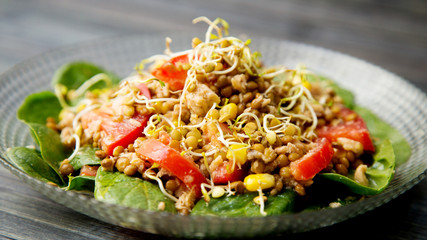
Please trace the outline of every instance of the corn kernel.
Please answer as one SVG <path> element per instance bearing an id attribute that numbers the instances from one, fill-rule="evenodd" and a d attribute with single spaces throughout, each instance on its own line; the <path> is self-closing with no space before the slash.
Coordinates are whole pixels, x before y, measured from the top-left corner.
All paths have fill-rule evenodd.
<path id="1" fill-rule="evenodd" d="M 219 122 L 225 122 L 229 120 L 233 120 L 236 117 L 238 109 L 237 110 L 237 105 L 233 103 L 230 103 L 226 105 L 222 107 L 222 108 L 220 111 L 220 115 Z"/>
<path id="2" fill-rule="evenodd" d="M 265 174 L 251 174 L 245 177 L 244 182 L 245 188 L 249 191 L 256 191 L 260 188 L 263 190 L 275 186 L 275 179 L 273 175 L 263 173 Z"/>
<path id="3" fill-rule="evenodd" d="M 303 86 L 309 90 L 311 90 L 311 85 L 307 80 L 303 80 L 302 83 Z"/>
<path id="4" fill-rule="evenodd" d="M 237 144 L 231 144 L 229 148 L 225 157 L 231 161 L 232 161 L 235 159 L 237 163 L 241 164 L 242 166 L 247 160 L 247 149 L 245 145 Z"/>

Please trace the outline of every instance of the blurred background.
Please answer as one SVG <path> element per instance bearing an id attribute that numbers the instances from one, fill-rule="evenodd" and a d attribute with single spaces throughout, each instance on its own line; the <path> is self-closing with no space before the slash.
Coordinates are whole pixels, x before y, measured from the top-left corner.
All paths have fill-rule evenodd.
<path id="1" fill-rule="evenodd" d="M 386 69 L 404 78 L 427 93 L 427 1 L 404 0 L 349 0 L 345 1 L 335 0 L 217 0 L 213 1 L 163 0 L 75 0 L 71 1 L 57 0 L 0 0 L 0 73 L 22 61 L 43 52 L 63 46 L 80 42 L 130 34 L 147 34 L 158 32 L 196 30 L 203 34 L 207 27 L 202 23 L 195 25 L 191 24 L 192 19 L 199 16 L 206 16 L 211 19 L 221 17 L 228 21 L 231 27 L 231 35 L 244 34 L 248 36 L 265 36 L 320 46 L 360 58 Z M 147 239 L 162 239 L 162 237 L 142 233 L 103 223 L 75 212 L 51 201 L 33 190 L 18 180 L 4 168 L 0 168 L 0 238 L 13 239 L 136 239 L 141 237 Z M 312 232 L 294 235 L 286 238 L 328 237 L 330 239 L 341 238 L 344 234 L 347 238 L 410 239 L 427 239 L 427 180 L 424 180 L 408 192 L 382 207 L 363 215 L 342 223 Z M 31 213 L 19 207 L 30 203 L 39 210 Z"/>

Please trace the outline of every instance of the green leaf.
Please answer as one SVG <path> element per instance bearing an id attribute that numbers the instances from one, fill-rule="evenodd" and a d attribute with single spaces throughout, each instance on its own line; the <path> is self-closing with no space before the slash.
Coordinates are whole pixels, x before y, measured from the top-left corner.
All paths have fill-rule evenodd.
<path id="1" fill-rule="evenodd" d="M 342 175 L 334 173 L 323 173 L 319 175 L 327 179 L 334 181 L 339 182 L 345 185 L 353 192 L 357 194 L 366 195 L 374 195 L 380 193 L 387 187 L 389 183 L 392 179 L 394 175 L 395 163 L 395 158 L 393 148 L 391 142 L 388 140 L 384 140 L 381 145 L 377 147 L 377 153 L 373 156 L 374 158 L 373 164 L 368 168 L 366 172 L 366 176 L 369 182 L 368 187 L 360 184 L 354 180 L 354 170 L 350 171 L 346 177 Z"/>
<path id="2" fill-rule="evenodd" d="M 28 123 L 33 123 L 46 124 L 46 119 L 49 117 L 53 117 L 58 122 L 58 116 L 62 108 L 57 98 L 53 93 L 48 91 L 43 91 L 45 92 L 35 93 L 27 96 L 23 103 L 17 111 L 17 117 L 18 119 Z"/>
<path id="3" fill-rule="evenodd" d="M 363 118 L 376 145 L 380 145 L 385 139 L 389 139 L 393 147 L 394 152 L 396 160 L 396 166 L 400 165 L 408 160 L 411 154 L 411 148 L 409 144 L 399 131 L 385 122 L 377 116 L 367 109 L 362 107 L 356 106 L 354 110 Z"/>
<path id="4" fill-rule="evenodd" d="M 95 176 L 69 176 L 69 182 L 67 187 L 66 190 L 85 191 L 93 192 L 95 188 Z"/>
<path id="5" fill-rule="evenodd" d="M 35 141 L 39 146 L 42 157 L 47 164 L 60 176 L 59 170 L 60 162 L 66 159 L 65 150 L 60 140 L 59 133 L 49 128 L 42 124 L 36 123 L 28 123 L 33 137 Z"/>
<path id="6" fill-rule="evenodd" d="M 119 172 L 114 172 L 102 171 L 102 168 L 99 168 L 95 180 L 95 186 L 94 197 L 98 200 L 110 203 L 134 208 L 138 208 L 147 210 L 158 211 L 159 202 L 165 202 L 165 211 L 176 212 L 174 202 L 165 196 L 160 190 L 158 186 L 142 179 L 128 176 Z"/>
<path id="7" fill-rule="evenodd" d="M 59 133 L 45 126 L 47 117 L 54 117 L 57 121 L 61 107 L 58 100 L 54 94 L 50 92 L 40 92 L 28 96 L 20 107 L 17 112 L 17 118 L 25 123 L 29 126 L 31 134 L 35 142 L 40 148 L 41 157 L 52 170 L 56 172 L 62 183 L 64 182 L 60 173 L 59 172 L 59 166 L 61 161 L 65 159 L 65 149 L 61 143 Z"/>
<path id="8" fill-rule="evenodd" d="M 307 74 L 306 76 L 308 81 L 311 82 L 325 82 L 327 87 L 331 87 L 337 95 L 341 97 L 343 101 L 343 104 L 348 108 L 353 109 L 355 105 L 355 100 L 354 94 L 350 91 L 341 87 L 336 83 L 330 79 L 324 76 L 317 75 L 313 74 Z"/>
<path id="9" fill-rule="evenodd" d="M 208 205 L 203 199 L 198 201 L 190 214 L 197 215 L 208 215 L 232 217 L 249 216 L 262 216 L 259 205 L 255 204 L 253 200 L 259 194 L 255 193 L 247 193 L 231 196 L 226 196 L 216 199 L 212 197 Z M 268 199 L 265 203 L 264 211 L 269 215 L 279 215 L 285 213 L 292 212 L 294 208 L 294 204 L 296 195 L 293 190 L 287 190 L 280 194 L 268 197 Z"/>
<path id="10" fill-rule="evenodd" d="M 105 73 L 111 78 L 113 85 L 120 83 L 120 78 L 113 73 L 109 72 L 104 69 L 89 62 L 79 61 L 63 64 L 55 73 L 52 82 L 53 88 L 58 84 L 65 86 L 68 90 L 72 89 L 76 89 L 82 85 L 86 81 L 95 75 L 99 73 Z M 104 88 L 107 86 L 105 82 L 101 81 L 91 87 L 91 89 L 95 89 Z"/>
<path id="11" fill-rule="evenodd" d="M 62 179 L 58 175 L 42 158 L 40 152 L 35 149 L 32 149 L 24 147 L 14 147 L 16 148 L 11 148 L 6 151 L 6 153 L 12 164 L 26 173 L 31 176 L 40 180 L 47 182 L 52 182 L 59 185 L 63 185 Z"/>
<path id="12" fill-rule="evenodd" d="M 79 170 L 82 166 L 87 165 L 100 165 L 101 161 L 95 154 L 96 151 L 100 149 L 94 148 L 90 146 L 83 146 L 82 148 L 81 146 L 74 158 L 70 160 L 70 164 L 73 166 L 74 170 Z"/>
<path id="13" fill-rule="evenodd" d="M 101 73 L 105 73 L 108 77 L 108 79 L 102 78 L 102 79 L 107 81 L 97 81 L 86 90 L 102 89 L 116 85 L 120 82 L 120 78 L 113 73 L 106 70 L 89 62 L 78 61 L 66 64 L 62 66 L 56 71 L 52 80 L 52 84 L 54 88 L 58 86 L 64 87 L 67 91 L 71 90 L 75 90 L 82 86 L 86 81 L 90 79 L 96 75 Z M 84 96 L 84 90 L 81 95 L 74 98 L 70 100 L 66 100 L 68 104 L 72 105 L 76 105 Z"/>

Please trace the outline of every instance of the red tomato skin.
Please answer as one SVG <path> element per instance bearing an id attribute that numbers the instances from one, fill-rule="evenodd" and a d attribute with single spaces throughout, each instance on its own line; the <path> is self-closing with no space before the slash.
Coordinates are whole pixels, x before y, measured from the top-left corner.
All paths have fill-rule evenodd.
<path id="1" fill-rule="evenodd" d="M 105 132 L 105 137 L 102 138 L 101 142 L 101 146 L 104 151 L 106 151 L 108 155 L 112 155 L 115 147 L 120 146 L 125 148 L 130 144 L 134 142 L 138 137 L 143 136 L 143 131 L 148 122 L 149 116 L 138 114 L 140 113 L 135 113 L 132 118 L 133 120 L 128 119 L 124 119 L 121 121 L 114 121 L 112 115 L 101 110 L 102 109 L 97 109 L 86 114 L 82 116 L 81 120 L 83 128 L 88 128 L 90 122 L 95 121 L 100 121 L 101 131 Z M 133 123 L 134 119 L 141 124 L 138 126 Z"/>
<path id="2" fill-rule="evenodd" d="M 315 175 L 328 166 L 334 154 L 333 148 L 330 142 L 325 138 L 320 138 L 316 140 L 316 146 L 307 153 L 301 158 L 293 162 L 291 162 L 290 167 L 292 174 L 296 180 L 308 180 L 312 179 Z"/>
<path id="3" fill-rule="evenodd" d="M 226 184 L 229 182 L 239 181 L 244 179 L 246 172 L 243 168 L 238 168 L 238 166 L 235 166 L 234 171 L 230 172 L 232 168 L 233 164 L 232 162 L 228 162 L 222 164 L 215 169 L 212 173 L 212 181 L 216 184 Z"/>
<path id="4" fill-rule="evenodd" d="M 137 85 L 138 89 L 140 90 L 140 94 L 144 95 L 145 96 L 149 99 L 151 99 L 151 93 L 147 86 L 145 85 L 147 84 L 141 83 Z"/>
<path id="5" fill-rule="evenodd" d="M 331 142 L 336 142 L 339 137 L 347 138 L 356 141 L 360 142 L 363 146 L 365 151 L 375 152 L 375 147 L 370 136 L 368 129 L 363 119 L 353 111 L 347 108 L 342 107 L 341 111 L 337 115 L 344 120 L 343 122 L 335 126 L 325 126 L 317 130 L 317 134 L 319 138 L 325 137 Z M 353 120 L 349 121 L 345 121 L 346 117 L 351 114 L 355 114 L 358 116 Z"/>
<path id="6" fill-rule="evenodd" d="M 143 131 L 148 122 L 149 116 L 143 115 L 136 113 L 131 119 L 135 120 L 140 123 L 139 127 L 133 124 L 130 119 L 125 119 L 120 122 L 116 122 L 110 119 L 106 119 L 100 124 L 103 130 L 107 136 L 103 138 L 101 142 L 102 148 L 108 155 L 112 155 L 115 147 L 120 146 L 125 148 L 130 144 L 134 142 L 137 138 L 143 136 Z"/>
<path id="7" fill-rule="evenodd" d="M 138 156 L 151 162 L 152 163 L 156 163 L 167 170 L 174 175 L 183 182 L 189 189 L 193 189 L 197 198 L 201 197 L 201 183 L 207 183 L 206 179 L 197 166 L 191 161 L 182 156 L 179 152 L 172 148 L 155 139 L 147 139 L 141 143 L 141 145 L 136 151 Z"/>
<path id="8" fill-rule="evenodd" d="M 179 67 L 179 65 L 184 64 L 189 62 L 187 53 L 184 55 L 177 56 L 172 58 L 158 68 L 156 68 L 150 73 L 155 77 L 164 82 L 169 84 L 171 89 L 175 91 L 178 90 L 182 90 L 184 87 L 185 81 L 187 77 L 187 71 Z"/>
<path id="9" fill-rule="evenodd" d="M 97 171 L 99 167 L 100 166 L 96 166 L 84 165 L 80 170 L 80 176 L 96 176 Z"/>
<path id="10" fill-rule="evenodd" d="M 82 126 L 84 129 L 88 128 L 90 123 L 94 121 L 100 121 L 101 129 L 106 135 L 101 141 L 101 146 L 103 150 L 107 152 L 108 155 L 112 155 L 115 147 L 120 146 L 125 148 L 130 144 L 134 142 L 138 137 L 143 136 L 143 131 L 148 122 L 149 116 L 142 115 L 137 112 L 133 115 L 132 120 L 126 118 L 121 121 L 114 121 L 112 108 L 105 107 L 103 108 L 97 109 L 89 112 L 82 116 L 81 120 Z M 137 86 L 142 94 L 151 100 L 151 95 L 149 89 L 143 82 Z M 133 119 L 140 123 L 140 127 L 132 123 Z"/>

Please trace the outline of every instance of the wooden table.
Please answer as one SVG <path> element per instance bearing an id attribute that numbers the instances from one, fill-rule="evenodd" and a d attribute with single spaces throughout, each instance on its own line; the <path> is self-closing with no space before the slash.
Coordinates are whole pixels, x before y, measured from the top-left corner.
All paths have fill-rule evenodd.
<path id="1" fill-rule="evenodd" d="M 0 0 L 0 73 L 21 61 L 49 49 L 83 41 L 112 36 L 139 33 L 147 33 L 159 31 L 197 29 L 204 32 L 204 27 L 191 25 L 191 20 L 197 16 L 222 17 L 230 23 L 232 32 L 263 35 L 321 46 L 361 58 L 387 69 L 403 77 L 427 93 L 427 3 L 423 1 L 355 1 L 311 0 L 305 1 L 293 0 L 281 1 L 277 0 L 193 1 L 142 0 L 138 1 L 88 0 L 61 1 L 47 0 L 20 1 L 12 0 Z M 5 169 L 0 167 L 0 238 L 12 239 L 164 239 L 163 237 L 130 230 L 98 221 L 69 209 L 50 200 L 23 183 Z M 387 204 L 363 215 L 333 226 L 306 233 L 285 237 L 294 238 L 338 239 L 342 237 L 353 239 L 369 238 L 384 239 L 427 239 L 427 180 L 423 180 L 409 191 Z"/>

